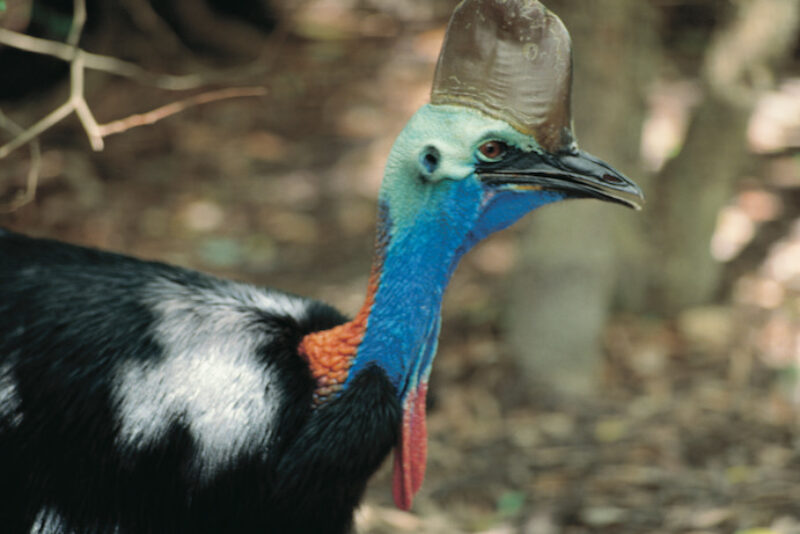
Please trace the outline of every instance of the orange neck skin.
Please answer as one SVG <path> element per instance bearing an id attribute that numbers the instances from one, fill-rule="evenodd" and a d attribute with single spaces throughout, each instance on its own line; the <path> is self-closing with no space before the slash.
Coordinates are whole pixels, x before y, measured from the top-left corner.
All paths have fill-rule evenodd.
<path id="1" fill-rule="evenodd" d="M 368 321 L 380 281 L 389 240 L 389 227 L 386 209 L 379 204 L 377 229 L 375 241 L 375 253 L 368 282 L 366 298 L 360 310 L 353 320 L 327 330 L 310 333 L 303 338 L 298 347 L 298 354 L 307 361 L 313 378 L 317 382 L 313 397 L 314 405 L 318 406 L 333 398 L 339 392 L 346 381 L 357 352 L 366 332 Z"/>
<path id="2" fill-rule="evenodd" d="M 368 283 L 365 301 L 357 315 L 350 321 L 328 330 L 310 333 L 301 340 L 298 349 L 299 354 L 308 362 L 311 373 L 317 384 L 314 394 L 314 405 L 321 405 L 338 393 L 348 377 L 349 370 L 366 331 L 368 320 L 380 278 L 382 263 L 379 259 L 374 262 Z"/>

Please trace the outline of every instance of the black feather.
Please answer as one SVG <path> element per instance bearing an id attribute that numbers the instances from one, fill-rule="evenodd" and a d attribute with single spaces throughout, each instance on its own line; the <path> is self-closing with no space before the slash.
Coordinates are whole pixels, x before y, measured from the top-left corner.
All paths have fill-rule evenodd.
<path id="1" fill-rule="evenodd" d="M 47 240 L 29 238 L 0 229 L 0 490 L 6 497 L 0 500 L 0 532 L 29 533 L 33 525 L 48 527 L 49 513 L 58 527 L 82 534 L 211 533 L 265 532 L 276 533 L 345 533 L 351 528 L 353 514 L 367 481 L 397 441 L 401 412 L 395 391 L 382 370 L 372 366 L 360 374 L 346 391 L 323 407 L 312 408 L 313 381 L 305 361 L 297 353 L 297 345 L 305 334 L 339 325 L 347 319 L 328 305 L 300 298 L 303 313 L 278 313 L 247 298 L 234 299 L 237 292 L 299 298 L 224 281 L 192 271 Z M 155 297 L 170 298 L 169 288 L 176 288 L 198 306 L 218 294 L 228 299 L 222 304 L 214 300 L 208 306 L 230 306 L 250 323 L 241 335 L 260 335 L 250 357 L 276 377 L 279 405 L 265 447 L 233 449 L 225 466 L 217 465 L 210 477 L 200 477 L 192 466 L 201 453 L 189 420 L 178 416 L 163 422 L 165 431 L 141 447 L 126 447 L 120 440 L 119 372 L 126 365 L 156 366 L 171 356 L 158 334 L 160 317 L 151 303 Z M 154 296 L 152 287 L 168 288 Z"/>

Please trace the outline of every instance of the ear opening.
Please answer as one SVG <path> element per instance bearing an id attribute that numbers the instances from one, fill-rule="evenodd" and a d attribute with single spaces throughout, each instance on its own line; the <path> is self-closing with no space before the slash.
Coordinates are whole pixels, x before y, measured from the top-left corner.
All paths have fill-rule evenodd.
<path id="1" fill-rule="evenodd" d="M 440 164 L 441 158 L 441 153 L 437 148 L 431 145 L 429 145 L 424 148 L 420 154 L 419 161 L 423 173 L 427 176 L 429 176 L 437 170 Z"/>

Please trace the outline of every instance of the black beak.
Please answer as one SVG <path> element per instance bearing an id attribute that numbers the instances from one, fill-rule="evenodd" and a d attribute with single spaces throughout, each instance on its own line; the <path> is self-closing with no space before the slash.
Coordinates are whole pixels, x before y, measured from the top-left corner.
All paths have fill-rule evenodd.
<path id="1" fill-rule="evenodd" d="M 526 152 L 519 150 L 511 150 L 502 160 L 491 163 L 481 163 L 476 170 L 478 175 L 486 185 L 523 191 L 528 190 L 539 190 L 560 191 L 572 198 L 588 197 L 618 203 L 637 210 L 641 209 L 644 203 L 644 196 L 639 186 L 606 163 L 588 153 L 577 150 L 554 155 L 546 153 Z"/>

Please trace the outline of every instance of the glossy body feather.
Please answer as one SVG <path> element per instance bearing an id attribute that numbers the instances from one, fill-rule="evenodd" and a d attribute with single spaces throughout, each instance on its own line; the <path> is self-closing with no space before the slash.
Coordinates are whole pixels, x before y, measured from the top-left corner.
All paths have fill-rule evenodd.
<path id="1" fill-rule="evenodd" d="M 13 497 L 0 501 L 2 532 L 150 533 L 165 532 L 346 532 L 367 479 L 396 442 L 401 411 L 394 390 L 382 371 L 374 367 L 357 377 L 358 384 L 322 408 L 312 409 L 313 379 L 295 349 L 305 334 L 339 325 L 346 319 L 330 307 L 313 301 L 218 279 L 184 269 L 5 232 L 0 237 L 0 325 L 0 491 Z"/>

